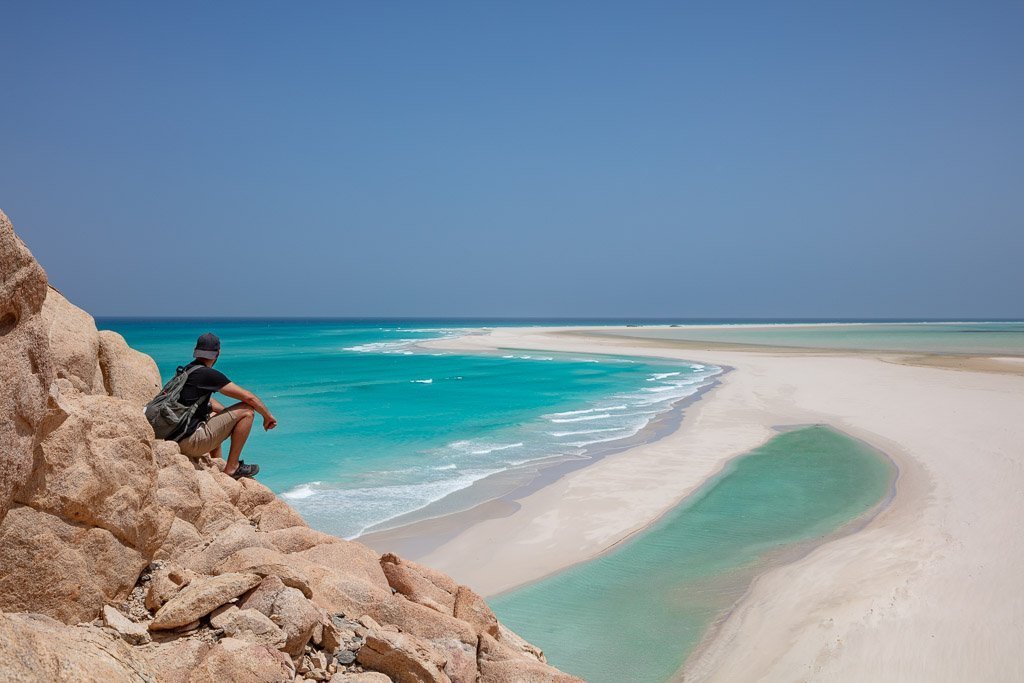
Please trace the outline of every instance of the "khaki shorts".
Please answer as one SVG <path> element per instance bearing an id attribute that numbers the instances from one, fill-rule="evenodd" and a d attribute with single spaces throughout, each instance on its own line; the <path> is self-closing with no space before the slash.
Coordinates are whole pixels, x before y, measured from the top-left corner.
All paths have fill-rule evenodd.
<path id="1" fill-rule="evenodd" d="M 198 457 L 210 452 L 228 438 L 232 431 L 236 422 L 240 419 L 242 411 L 236 410 L 226 410 L 201 423 L 192 434 L 178 442 L 182 453 L 190 457 Z"/>

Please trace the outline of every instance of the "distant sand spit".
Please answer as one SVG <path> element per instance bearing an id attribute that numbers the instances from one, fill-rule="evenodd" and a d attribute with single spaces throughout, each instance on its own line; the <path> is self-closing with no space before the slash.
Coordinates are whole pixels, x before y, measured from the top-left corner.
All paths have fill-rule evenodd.
<path id="1" fill-rule="evenodd" d="M 829 541 L 800 560 L 765 573 L 685 667 L 686 680 L 1021 680 L 1024 672 L 1019 646 L 1024 630 L 1024 520 L 1024 382 L 1015 359 L 965 360 L 935 355 L 721 347 L 671 341 L 602 336 L 603 329 L 499 328 L 488 333 L 430 343 L 452 350 L 516 349 L 665 357 L 729 367 L 719 386 L 689 407 L 679 429 L 654 442 L 643 444 L 572 472 L 496 514 L 487 514 L 420 559 L 492 595 L 592 557 L 646 526 L 721 469 L 727 461 L 766 442 L 777 425 L 827 423 L 878 448 L 894 459 L 900 471 L 892 504 L 857 533 Z"/>

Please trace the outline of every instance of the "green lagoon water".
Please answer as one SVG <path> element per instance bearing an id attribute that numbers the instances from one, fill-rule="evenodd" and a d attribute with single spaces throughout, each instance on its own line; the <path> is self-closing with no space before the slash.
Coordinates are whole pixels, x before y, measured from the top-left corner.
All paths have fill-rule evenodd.
<path id="1" fill-rule="evenodd" d="M 931 323 L 874 323 L 809 325 L 803 324 L 782 324 L 762 325 L 740 324 L 720 326 L 673 327 L 651 326 L 623 331 L 609 331 L 608 334 L 656 339 L 778 346 L 785 347 L 904 352 L 1024 356 L 1024 322 Z"/>
<path id="2" fill-rule="evenodd" d="M 833 532 L 872 509 L 887 495 L 895 472 L 890 462 L 867 446 L 826 427 L 816 426 L 785 432 L 742 458 L 647 530 L 600 557 L 523 588 L 494 598 L 491 604 L 501 621 L 544 650 L 552 664 L 595 683 L 664 681 L 673 676 L 710 627 L 739 599 L 757 573 L 774 559 Z"/>

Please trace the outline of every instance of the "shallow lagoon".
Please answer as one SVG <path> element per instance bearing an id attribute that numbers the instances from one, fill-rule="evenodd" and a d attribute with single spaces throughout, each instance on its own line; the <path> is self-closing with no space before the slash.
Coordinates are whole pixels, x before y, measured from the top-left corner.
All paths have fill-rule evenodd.
<path id="1" fill-rule="evenodd" d="M 551 664 L 594 682 L 665 681 L 675 673 L 715 621 L 736 603 L 757 573 L 842 528 L 875 508 L 891 488 L 895 470 L 890 462 L 865 444 L 825 427 L 813 426 L 786 432 L 737 460 L 651 527 L 598 558 L 490 600 L 500 620 L 545 651 Z"/>

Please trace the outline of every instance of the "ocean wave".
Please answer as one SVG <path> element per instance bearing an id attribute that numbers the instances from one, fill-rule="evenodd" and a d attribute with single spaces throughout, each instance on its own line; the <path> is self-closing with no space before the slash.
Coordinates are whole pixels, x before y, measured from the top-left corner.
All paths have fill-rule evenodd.
<path id="1" fill-rule="evenodd" d="M 308 483 L 299 485 L 281 494 L 282 497 L 291 500 L 301 500 L 315 495 L 317 491 L 313 487 L 322 485 L 322 481 L 314 481 Z"/>
<path id="2" fill-rule="evenodd" d="M 629 406 L 623 405 L 614 405 L 616 406 L 600 407 L 554 413 L 543 415 L 544 418 L 557 418 L 588 414 L 596 412 L 608 412 L 612 411 L 625 410 Z"/>
<path id="3" fill-rule="evenodd" d="M 434 380 L 431 378 L 427 378 L 429 379 L 422 379 L 412 380 L 409 382 L 413 383 L 428 384 L 432 384 Z"/>
<path id="4" fill-rule="evenodd" d="M 607 419 L 613 416 L 609 413 L 601 413 L 596 415 L 582 415 L 577 417 L 567 418 L 548 418 L 549 421 L 553 423 L 571 423 Z"/>
<path id="5" fill-rule="evenodd" d="M 469 452 L 474 455 L 485 455 L 493 452 L 506 450 L 514 448 L 519 448 L 523 446 L 524 442 L 516 442 L 518 443 L 506 444 L 501 444 L 493 446 L 480 448 Z"/>
<path id="6" fill-rule="evenodd" d="M 671 377 L 677 376 L 681 374 L 681 371 L 675 371 L 677 372 L 660 373 L 656 373 L 648 377 L 646 381 L 659 381 Z"/>
<path id="7" fill-rule="evenodd" d="M 614 432 L 624 430 L 620 427 L 611 427 L 609 428 L 605 428 L 571 431 L 561 431 L 547 432 L 548 435 L 559 438 L 589 434 Z"/>

